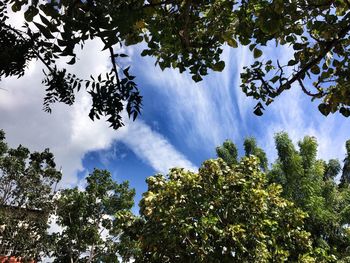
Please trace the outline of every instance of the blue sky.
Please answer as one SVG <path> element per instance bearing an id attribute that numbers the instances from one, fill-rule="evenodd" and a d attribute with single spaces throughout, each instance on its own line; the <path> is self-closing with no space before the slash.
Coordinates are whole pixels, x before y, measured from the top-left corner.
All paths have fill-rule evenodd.
<path id="1" fill-rule="evenodd" d="M 312 102 L 295 87 L 281 96 L 269 106 L 262 117 L 255 116 L 252 112 L 256 102 L 244 96 L 239 87 L 240 82 L 239 75 L 243 66 L 250 64 L 252 58 L 247 48 L 240 47 L 236 49 L 225 48 L 223 56 L 227 66 L 222 73 L 211 72 L 202 82 L 194 83 L 188 74 L 181 74 L 171 68 L 163 71 L 154 66 L 155 59 L 139 57 L 140 46 L 124 50 L 130 55 L 125 64 L 131 64 L 131 71 L 136 77 L 136 81 L 144 98 L 142 115 L 135 122 L 127 121 L 125 127 L 117 131 L 112 130 L 104 121 L 93 122 L 87 117 L 90 103 L 88 95 L 80 92 L 75 106 L 55 105 L 51 115 L 42 112 L 42 102 L 44 95 L 44 90 L 41 84 L 41 65 L 35 62 L 31 63 L 25 76 L 20 79 L 11 78 L 0 81 L 0 100 L 0 128 L 4 129 L 11 147 L 23 144 L 34 150 L 42 150 L 48 146 L 55 155 L 58 166 L 62 168 L 64 175 L 62 187 L 84 186 L 84 178 L 94 167 L 109 170 L 117 181 L 128 180 L 137 192 L 136 203 L 146 189 L 145 178 L 158 172 L 166 173 L 170 167 L 178 166 L 196 170 L 204 160 L 215 157 L 215 147 L 227 139 L 234 141 L 242 152 L 242 142 L 246 136 L 254 136 L 267 153 L 271 163 L 277 155 L 274 149 L 273 137 L 276 132 L 287 131 L 295 143 L 306 135 L 314 135 L 319 141 L 319 158 L 344 158 L 344 143 L 350 136 L 350 120 L 337 114 L 325 117 L 317 111 L 317 102 Z M 103 44 L 96 42 L 89 42 L 83 51 L 78 51 L 80 60 L 70 70 L 83 78 L 109 70 L 108 53 L 100 52 Z M 291 55 L 289 48 L 277 49 L 271 48 L 265 50 L 265 58 L 278 58 L 286 61 Z M 62 67 L 67 65 L 62 61 Z"/>

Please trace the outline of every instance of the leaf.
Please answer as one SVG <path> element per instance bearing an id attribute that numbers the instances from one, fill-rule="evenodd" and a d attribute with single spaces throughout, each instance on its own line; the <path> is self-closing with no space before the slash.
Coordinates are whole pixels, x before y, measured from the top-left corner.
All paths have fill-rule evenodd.
<path id="1" fill-rule="evenodd" d="M 74 57 L 68 62 L 66 63 L 70 65 L 71 65 L 75 64 L 76 60 L 76 58 Z"/>
<path id="2" fill-rule="evenodd" d="M 264 108 L 260 102 L 255 106 L 254 114 L 258 116 L 262 116 L 263 115 L 263 111 L 261 111 L 265 109 Z"/>
<path id="3" fill-rule="evenodd" d="M 271 14 L 267 13 L 263 13 L 260 17 L 260 28 L 264 33 L 269 34 L 273 34 L 277 33 L 280 29 L 280 28 L 282 21 L 282 20 L 275 16 L 271 16 Z"/>
<path id="4" fill-rule="evenodd" d="M 198 82 L 202 80 L 202 77 L 198 74 L 194 75 L 193 74 L 192 79 L 196 82 Z"/>
<path id="5" fill-rule="evenodd" d="M 316 75 L 320 74 L 320 69 L 318 65 L 314 65 L 311 69 L 310 71 L 314 74 Z"/>
<path id="6" fill-rule="evenodd" d="M 212 69 L 215 71 L 222 72 L 225 67 L 225 63 L 224 61 L 221 61 L 217 62 L 217 63 L 213 65 Z"/>
<path id="7" fill-rule="evenodd" d="M 24 16 L 26 21 L 28 22 L 32 22 L 34 17 L 39 13 L 39 11 L 36 7 L 32 6 L 31 6 L 25 11 Z"/>
<path id="8" fill-rule="evenodd" d="M 293 60 L 289 60 L 288 65 L 289 66 L 293 66 L 299 63 L 297 61 L 292 59 Z"/>
<path id="9" fill-rule="evenodd" d="M 256 44 L 253 44 L 249 45 L 249 50 L 252 51 L 253 51 L 253 50 L 256 46 Z"/>
<path id="10" fill-rule="evenodd" d="M 151 55 L 152 51 L 151 53 L 151 50 L 148 50 L 146 49 L 141 52 L 141 56 L 146 56 Z"/>
<path id="11" fill-rule="evenodd" d="M 269 80 L 273 83 L 276 83 L 279 79 L 281 77 L 278 76 L 275 76 Z"/>
<path id="12" fill-rule="evenodd" d="M 329 105 L 325 104 L 326 103 L 321 103 L 318 107 L 319 110 L 323 115 L 328 116 L 331 110 Z"/>
<path id="13" fill-rule="evenodd" d="M 253 52 L 253 55 L 255 59 L 256 59 L 262 56 L 263 52 L 259 49 L 257 48 L 255 48 Z"/>
<path id="14" fill-rule="evenodd" d="M 227 44 L 232 47 L 235 48 L 239 47 L 238 46 L 238 44 L 236 40 L 232 38 L 230 38 L 227 40 Z"/>
<path id="15" fill-rule="evenodd" d="M 343 116 L 348 117 L 350 116 L 350 109 L 349 108 L 341 107 L 339 111 Z"/>
<path id="16" fill-rule="evenodd" d="M 34 22 L 33 22 L 35 25 L 40 31 L 47 39 L 53 39 L 54 37 L 51 33 L 49 29 L 46 27 L 38 23 Z"/>
<path id="17" fill-rule="evenodd" d="M 12 6 L 11 8 L 13 12 L 15 12 L 20 11 L 22 6 L 21 3 L 16 1 Z"/>
<path id="18" fill-rule="evenodd" d="M 300 43 L 296 43 L 293 45 L 293 49 L 296 50 L 302 50 L 303 49 L 305 45 Z"/>
<path id="19" fill-rule="evenodd" d="M 267 105 L 271 104 L 274 100 L 272 98 L 268 98 L 267 102 L 266 100 L 266 105 Z"/>

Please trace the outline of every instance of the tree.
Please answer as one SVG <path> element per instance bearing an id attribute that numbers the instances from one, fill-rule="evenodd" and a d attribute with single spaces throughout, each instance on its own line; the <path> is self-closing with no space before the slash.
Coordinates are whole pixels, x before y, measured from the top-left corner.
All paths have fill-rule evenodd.
<path id="1" fill-rule="evenodd" d="M 299 149 L 298 151 L 286 133 L 280 133 L 275 136 L 275 141 L 278 154 L 278 158 L 273 165 L 271 170 L 268 175 L 270 181 L 280 183 L 283 189 L 282 196 L 293 202 L 298 207 L 307 213 L 308 216 L 305 221 L 305 229 L 310 232 L 313 243 L 318 256 L 318 262 L 326 258 L 330 261 L 340 260 L 350 256 L 348 252 L 350 245 L 349 232 L 347 226 L 350 223 L 348 215 L 349 207 L 349 192 L 340 190 L 334 180 L 340 169 L 340 165 L 338 161 L 334 160 L 330 160 L 328 164 L 324 161 L 316 159 L 317 153 L 317 143 L 316 138 L 307 136 L 298 143 Z"/>
<path id="2" fill-rule="evenodd" d="M 168 0 L 162 1 L 153 0 L 99 1 L 34 1 L 6 0 L 0 4 L 0 41 L 2 48 L 0 55 L 0 77 L 15 76 L 22 76 L 29 61 L 35 59 L 42 61 L 46 68 L 44 83 L 46 88 L 47 95 L 44 100 L 44 110 L 50 111 L 50 104 L 59 101 L 70 105 L 74 103 L 75 94 L 83 85 L 92 96 L 92 107 L 89 115 L 92 120 L 106 114 L 112 127 L 116 129 L 123 125 L 121 115 L 125 103 L 128 114 L 136 119 L 141 107 L 141 96 L 128 67 L 119 70 L 120 61 L 127 55 L 115 51 L 120 47 L 144 42 L 148 45 L 140 54 L 154 56 L 161 69 L 172 67 L 182 72 L 188 69 L 194 80 L 199 81 L 208 74 L 208 70 L 222 71 L 226 64 L 219 58 L 225 43 L 234 48 L 240 44 L 248 46 L 254 56 L 255 62 L 241 74 L 243 92 L 259 101 L 254 111 L 258 116 L 263 113 L 264 105 L 269 105 L 274 99 L 297 83 L 303 92 L 312 99 L 323 99 L 318 108 L 325 115 L 338 111 L 345 116 L 350 116 L 348 53 L 350 22 L 350 4 L 348 0 L 325 1 L 298 0 L 294 1 L 273 0 L 225 1 Z M 81 79 L 56 66 L 56 61 L 61 58 L 70 59 L 69 64 L 74 64 L 77 59 L 73 49 L 77 46 L 83 46 L 87 39 L 100 39 L 110 53 L 111 61 L 111 72 L 86 80 Z M 275 44 L 280 47 L 289 46 L 293 48 L 290 59 L 284 65 L 279 59 L 266 61 L 262 57 L 264 46 Z M 26 22 L 22 31 L 9 25 L 6 10 L 9 6 L 15 11 L 23 10 Z"/>
<path id="3" fill-rule="evenodd" d="M 335 178 L 339 173 L 341 169 L 341 166 L 338 160 L 336 159 L 330 159 L 326 165 L 325 166 L 324 180 L 333 180 L 333 182 Z"/>
<path id="4" fill-rule="evenodd" d="M 340 181 L 340 185 L 341 187 L 345 187 L 349 186 L 350 182 L 350 141 L 349 139 L 346 143 L 346 156 L 344 160 L 344 164 L 343 166 L 342 173 Z"/>
<path id="5" fill-rule="evenodd" d="M 134 204 L 133 199 L 136 191 L 129 189 L 128 182 L 118 184 L 112 180 L 110 173 L 108 171 L 95 169 L 94 172 L 87 177 L 87 185 L 85 191 L 81 191 L 76 188 L 62 190 L 56 204 L 57 208 L 56 214 L 58 226 L 62 227 L 62 232 L 52 235 L 53 243 L 51 256 L 55 258 L 54 262 L 118 262 L 118 254 L 117 256 L 119 227 L 115 220 L 115 214 L 128 212 Z"/>
<path id="6" fill-rule="evenodd" d="M 53 154 L 47 149 L 42 152 L 35 152 L 31 153 L 28 149 L 20 145 L 16 149 L 9 148 L 5 141 L 5 133 L 0 129 L 0 226 L 0 254 L 4 254 L 10 256 L 39 259 L 46 251 L 46 241 L 48 237 L 46 231 L 48 227 L 48 217 L 53 208 L 53 204 L 52 200 L 54 193 L 54 188 L 61 177 L 61 173 L 56 169 Z"/>
<path id="7" fill-rule="evenodd" d="M 305 0 L 289 1 L 278 0 L 274 1 L 251 1 L 243 1 L 238 11 L 238 35 L 249 47 L 252 51 L 256 60 L 250 67 L 246 67 L 242 76 L 242 89 L 247 95 L 260 100 L 255 111 L 258 115 L 262 114 L 263 102 L 268 105 L 280 94 L 298 84 L 304 93 L 312 99 L 324 99 L 318 106 L 321 113 L 325 115 L 338 111 L 346 117 L 350 115 L 349 85 L 348 74 L 348 55 L 347 51 L 350 26 L 349 13 L 350 4 L 348 0 L 332 1 L 309 1 Z M 264 46 L 272 40 L 277 46 L 291 46 L 293 50 L 289 61 L 284 65 L 278 58 L 274 61 L 270 60 L 256 59 L 263 54 L 259 47 Z"/>
<path id="8" fill-rule="evenodd" d="M 290 202 L 280 196 L 282 188 L 275 184 L 268 184 L 265 174 L 260 171 L 259 162 L 256 157 L 243 157 L 239 164 L 229 166 L 222 159 L 205 161 L 197 174 L 180 168 L 175 168 L 171 170 L 167 178 L 162 175 L 151 176 L 147 179 L 148 191 L 144 193 L 140 205 L 140 219 L 135 218 L 125 233 L 136 232 L 133 236 L 135 242 L 139 247 L 139 253 L 134 256 L 135 262 L 276 262 L 313 262 L 311 244 L 309 238 L 309 233 L 303 230 L 303 221 L 306 215 Z"/>
<path id="9" fill-rule="evenodd" d="M 121 68 L 116 62 L 127 55 L 120 53 L 116 53 L 113 47 L 120 47 L 128 39 L 135 42 L 143 27 L 135 28 L 137 21 L 140 25 L 144 12 L 143 1 L 133 0 L 118 2 L 114 1 L 47 1 L 43 2 L 35 1 L 5 0 L 0 3 L 0 41 L 2 48 L 0 55 L 0 77 L 16 76 L 21 77 L 24 73 L 27 65 L 32 59 L 40 60 L 45 66 L 43 83 L 46 87 L 46 95 L 44 99 L 44 111 L 51 112 L 51 103 L 60 102 L 70 105 L 74 104 L 76 92 L 84 87 L 91 96 L 92 100 L 92 106 L 88 116 L 93 120 L 102 116 L 107 116 L 107 120 L 115 130 L 123 125 L 121 114 L 125 107 L 130 117 L 131 116 L 135 119 L 140 112 L 141 104 L 141 97 L 133 77 L 129 72 L 129 67 Z M 66 64 L 74 64 L 77 58 L 74 52 L 75 47 L 83 47 L 87 39 L 98 39 L 102 41 L 110 54 L 111 70 L 96 77 L 92 76 L 86 80 L 82 80 L 77 76 L 68 72 L 65 68 L 60 69 L 57 65 L 57 60 L 62 59 L 70 60 Z M 23 10 L 26 21 L 21 29 L 16 28 L 7 23 L 8 18 L 7 7 L 11 7 L 14 12 Z"/>
<path id="10" fill-rule="evenodd" d="M 257 157 L 260 162 L 260 166 L 263 171 L 266 171 L 268 167 L 268 161 L 266 155 L 266 154 L 262 149 L 257 146 L 256 141 L 253 137 L 249 137 L 245 139 L 244 144 L 245 156 L 250 157 L 248 156 L 253 155 Z M 238 159 L 238 151 L 236 146 L 232 141 L 228 140 L 227 140 L 220 146 L 216 147 L 216 153 L 218 157 L 224 160 L 227 164 L 232 165 L 237 164 L 238 162 L 237 157 Z"/>
<path id="11" fill-rule="evenodd" d="M 245 156 L 255 155 L 260 161 L 260 166 L 265 172 L 268 168 L 268 161 L 266 155 L 266 154 L 262 149 L 257 146 L 255 138 L 251 137 L 249 137 L 245 139 L 244 144 Z"/>
<path id="12" fill-rule="evenodd" d="M 223 159 L 227 164 L 232 165 L 237 164 L 238 152 L 236 145 L 231 141 L 230 140 L 226 140 L 223 144 L 223 145 L 216 148 L 216 152 L 218 157 Z"/>

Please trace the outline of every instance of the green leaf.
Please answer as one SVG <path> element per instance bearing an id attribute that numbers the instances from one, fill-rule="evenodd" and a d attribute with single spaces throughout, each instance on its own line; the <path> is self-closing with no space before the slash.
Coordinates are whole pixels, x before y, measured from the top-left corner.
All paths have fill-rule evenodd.
<path id="1" fill-rule="evenodd" d="M 227 40 L 227 44 L 232 47 L 235 48 L 239 47 L 238 46 L 238 44 L 236 40 L 232 38 L 230 38 Z"/>
<path id="2" fill-rule="evenodd" d="M 263 53 L 260 49 L 256 48 L 255 48 L 253 52 L 254 58 L 256 59 L 262 56 Z"/>
<path id="3" fill-rule="evenodd" d="M 249 50 L 252 51 L 253 51 L 256 46 L 256 44 L 252 44 L 250 45 L 249 46 Z"/>
<path id="4" fill-rule="evenodd" d="M 225 67 L 225 63 L 224 61 L 221 61 L 217 62 L 217 63 L 213 65 L 212 69 L 215 71 L 222 72 Z"/>
<path id="5" fill-rule="evenodd" d="M 141 52 L 141 56 L 147 56 L 152 54 L 151 50 L 148 50 L 146 49 Z"/>
<path id="6" fill-rule="evenodd" d="M 276 16 L 271 16 L 271 13 L 264 13 L 260 16 L 259 21 L 260 28 L 264 33 L 269 34 L 274 34 L 278 32 L 279 31 L 282 24 L 282 21 Z"/>
<path id="7" fill-rule="evenodd" d="M 288 62 L 288 66 L 293 66 L 299 63 L 297 61 L 292 59 L 293 60 L 289 60 Z"/>
<path id="8" fill-rule="evenodd" d="M 198 82 L 202 80 L 202 77 L 198 74 L 194 75 L 193 74 L 192 79 L 196 82 Z"/>
<path id="9" fill-rule="evenodd" d="M 328 116 L 331 110 L 329 105 L 325 104 L 326 103 L 321 103 L 318 107 L 319 110 L 323 115 Z"/>
<path id="10" fill-rule="evenodd" d="M 349 108 L 341 107 L 339 111 L 343 116 L 348 117 L 350 116 L 350 109 Z"/>
<path id="11" fill-rule="evenodd" d="M 12 6 L 11 8 L 13 12 L 15 12 L 20 11 L 22 6 L 21 2 L 16 1 Z"/>
<path id="12" fill-rule="evenodd" d="M 278 76 L 275 76 L 269 80 L 273 83 L 276 83 L 279 79 L 281 77 Z"/>
<path id="13" fill-rule="evenodd" d="M 302 50 L 305 46 L 305 45 L 300 43 L 296 43 L 293 45 L 293 49 L 296 50 Z"/>
<path id="14" fill-rule="evenodd" d="M 311 69 L 310 71 L 314 74 L 316 75 L 320 74 L 320 69 L 318 65 L 314 65 Z"/>

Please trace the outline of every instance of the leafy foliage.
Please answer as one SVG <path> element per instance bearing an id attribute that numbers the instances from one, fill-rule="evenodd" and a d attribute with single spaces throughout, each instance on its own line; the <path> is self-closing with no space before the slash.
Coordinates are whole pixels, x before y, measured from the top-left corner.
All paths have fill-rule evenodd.
<path id="1" fill-rule="evenodd" d="M 337 1 L 308 1 L 304 0 L 290 1 L 277 0 L 273 1 L 251 1 L 243 1 L 237 11 L 239 24 L 236 32 L 239 37 L 242 35 L 246 36 L 245 43 L 253 51 L 256 61 L 249 67 L 245 67 L 245 71 L 242 75 L 242 89 L 248 95 L 260 100 L 268 105 L 279 95 L 296 84 L 300 86 L 303 92 L 313 99 L 324 99 L 319 105 L 320 112 L 325 115 L 338 111 L 348 118 L 350 114 L 349 87 L 348 72 L 348 39 L 350 27 L 349 14 L 350 2 L 341 0 Z M 291 46 L 293 50 L 289 60 L 284 66 L 278 59 L 275 61 L 258 58 L 263 54 L 256 48 L 265 46 L 270 41 L 275 42 L 276 46 Z M 262 103 L 258 103 L 255 113 L 261 116 L 263 107 Z"/>
<path id="2" fill-rule="evenodd" d="M 12 256 L 38 259 L 46 250 L 46 244 L 49 213 L 53 211 L 53 204 L 52 200 L 54 193 L 54 187 L 61 177 L 61 173 L 56 170 L 53 154 L 47 149 L 42 152 L 31 152 L 26 148 L 21 145 L 14 149 L 8 147 L 5 141 L 5 136 L 4 132 L 0 130 L 0 226 L 0 253 Z"/>
<path id="3" fill-rule="evenodd" d="M 140 216 L 131 213 L 135 191 L 130 189 L 127 182 L 119 184 L 113 181 L 109 172 L 102 170 L 96 170 L 88 176 L 86 190 L 72 189 L 62 189 L 54 199 L 54 187 L 62 174 L 55 169 L 53 155 L 47 150 L 41 153 L 31 153 L 23 145 L 13 150 L 6 145 L 4 133 L 0 131 L 0 220 L 1 226 L 0 253 L 40 260 L 40 255 L 49 255 L 57 262 L 118 262 L 120 255 L 124 261 L 147 262 L 347 262 L 350 258 L 350 190 L 346 174 L 350 148 L 350 141 L 346 142 L 346 156 L 342 170 L 338 160 L 332 159 L 327 162 L 317 159 L 317 142 L 315 137 L 306 136 L 295 146 L 286 133 L 276 133 L 275 142 L 279 158 L 268 168 L 266 155 L 253 138 L 247 138 L 244 143 L 245 156 L 239 161 L 236 146 L 229 140 L 217 149 L 217 153 L 226 159 L 206 160 L 197 173 L 174 167 L 167 176 L 158 174 L 147 179 L 148 188 L 140 203 Z M 55 215 L 57 224 L 63 231 L 51 234 L 47 233 L 49 215 Z M 341 172 L 341 181 L 337 185 L 336 180 Z"/>
<path id="4" fill-rule="evenodd" d="M 266 155 L 266 154 L 261 148 L 257 146 L 255 138 L 249 137 L 245 139 L 244 144 L 245 155 L 248 156 L 252 155 L 256 156 L 259 160 L 260 162 L 260 166 L 265 172 L 268 168 L 268 161 Z"/>
<path id="5" fill-rule="evenodd" d="M 83 81 L 94 102 L 89 117 L 93 119 L 106 115 L 112 127 L 116 129 L 122 126 L 121 113 L 125 106 L 129 116 L 136 118 L 140 112 L 142 98 L 134 81 L 134 76 L 129 75 L 127 68 L 122 69 L 119 62 L 127 55 L 116 52 L 123 46 L 134 45 L 144 41 L 147 45 L 140 54 L 144 56 L 153 56 L 161 69 L 172 67 L 182 72 L 188 69 L 194 81 L 200 81 L 210 70 L 222 72 L 226 63 L 220 59 L 224 43 L 234 48 L 239 44 L 248 45 L 256 61 L 241 74 L 243 92 L 259 101 L 254 112 L 258 115 L 263 114 L 263 109 L 283 92 L 298 84 L 306 95 L 313 99 L 322 99 L 318 109 L 325 115 L 338 111 L 345 116 L 350 116 L 349 73 L 348 53 L 350 22 L 350 4 L 348 0 L 325 1 L 310 1 L 256 0 L 242 1 L 224 0 L 186 1 L 172 0 L 158 1 L 154 0 L 96 1 L 35 1 L 5 0 L 0 3 L 0 41 L 2 48 L 0 55 L 0 77 L 15 76 L 22 76 L 29 61 L 35 59 L 42 61 L 47 69 L 45 81 L 47 95 L 44 101 L 44 109 L 50 112 L 50 105 L 54 102 L 73 103 L 75 95 Z M 59 58 L 67 59 L 68 64 L 74 64 L 77 59 L 74 49 L 85 44 L 88 39 L 100 39 L 110 53 L 112 73 L 107 73 L 106 79 L 102 82 L 103 73 L 94 87 L 88 87 L 91 80 L 81 80 L 56 67 Z M 273 43 L 277 46 L 292 46 L 291 58 L 284 65 L 278 58 L 274 61 L 264 59 L 264 47 Z M 15 12 L 22 10 L 26 21 L 21 30 L 8 24 L 8 6 Z"/>
<path id="6" fill-rule="evenodd" d="M 333 261 L 342 259 L 349 255 L 348 251 L 350 246 L 348 228 L 344 226 L 349 223 L 349 218 L 344 217 L 344 213 L 348 210 L 349 191 L 347 189 L 343 190 L 336 184 L 334 180 L 340 170 L 340 163 L 336 160 L 331 160 L 327 163 L 321 160 L 316 160 L 317 152 L 317 143 L 315 138 L 307 136 L 299 142 L 299 150 L 296 149 L 286 133 L 278 133 L 275 138 L 278 155 L 278 159 L 272 168 L 268 175 L 271 182 L 277 182 L 281 184 L 283 189 L 282 196 L 293 202 L 301 209 L 306 212 L 309 216 L 305 221 L 305 229 L 310 232 L 318 257 L 318 261 Z"/>
<path id="7" fill-rule="evenodd" d="M 348 184 L 337 184 L 335 180 L 341 170 L 338 160 L 332 159 L 327 162 L 317 159 L 317 138 L 307 136 L 299 142 L 297 149 L 286 133 L 278 133 L 275 137 L 278 158 L 269 169 L 263 169 L 260 159 L 267 160 L 263 150 L 258 148 L 253 138 L 247 138 L 244 143 L 245 156 L 237 163 L 237 147 L 230 141 L 225 141 L 223 145 L 217 148 L 217 154 L 225 159 L 207 160 L 196 174 L 180 168 L 172 169 L 167 177 L 158 174 L 147 179 L 148 189 L 140 203 L 140 218 L 130 214 L 119 217 L 125 230 L 121 238 L 123 249 L 119 252 L 126 260 L 133 258 L 137 262 L 276 262 L 348 262 L 350 247 L 350 189 Z M 350 142 L 345 146 L 349 150 Z M 263 156 L 259 159 L 255 154 Z"/>
<path id="8" fill-rule="evenodd" d="M 350 183 L 350 141 L 349 139 L 346 143 L 346 157 L 344 160 L 344 166 L 343 166 L 341 178 L 340 185 L 341 186 L 343 187 L 344 186 L 348 187 Z"/>
<path id="9" fill-rule="evenodd" d="M 56 213 L 58 226 L 63 228 L 62 232 L 53 235 L 53 243 L 51 256 L 55 258 L 54 262 L 118 262 L 117 248 L 118 246 L 118 234 L 119 228 L 114 219 L 115 213 L 123 213 L 129 211 L 133 205 L 134 190 L 130 190 L 127 182 L 119 184 L 113 181 L 109 172 L 102 170 L 94 170 L 94 172 L 87 177 L 87 185 L 85 191 L 81 191 L 76 188 L 72 189 L 66 189 L 61 192 L 57 202 L 57 209 Z"/>
<path id="10" fill-rule="evenodd" d="M 123 125 L 121 114 L 124 109 L 135 119 L 141 111 L 141 98 L 133 76 L 129 74 L 129 68 L 121 68 L 117 63 L 117 59 L 127 56 L 124 54 L 115 52 L 113 47 L 119 47 L 125 42 L 128 32 L 132 30 L 137 17 L 135 13 L 133 18 L 125 16 L 126 10 L 132 6 L 136 8 L 135 1 L 129 1 L 125 3 L 112 3 L 108 1 L 48 1 L 50 2 L 6 0 L 0 4 L 0 41 L 2 48 L 0 55 L 1 60 L 0 77 L 16 76 L 21 77 L 24 73 L 29 61 L 33 59 L 39 59 L 46 67 L 45 76 L 43 83 L 46 87 L 46 95 L 44 99 L 44 111 L 51 112 L 51 103 L 60 102 L 70 105 L 74 103 L 75 95 L 83 86 L 92 97 L 92 106 L 89 116 L 93 120 L 102 116 L 107 116 L 107 120 L 115 130 Z M 74 49 L 78 46 L 83 48 L 87 39 L 100 39 L 105 45 L 110 54 L 112 68 L 110 72 L 98 75 L 96 79 L 91 75 L 91 79 L 83 80 L 63 69 L 57 68 L 57 60 L 62 59 L 70 60 L 66 64 L 74 65 L 77 59 Z M 25 22 L 21 30 L 6 23 L 8 19 L 7 9 L 10 5 L 14 12 L 24 10 Z"/>
<path id="11" fill-rule="evenodd" d="M 338 175 L 341 170 L 341 166 L 338 160 L 336 159 L 330 159 L 328 163 L 328 164 L 325 165 L 324 180 L 334 180 L 337 175 Z"/>
<path id="12" fill-rule="evenodd" d="M 140 229 L 136 239 L 140 247 L 140 253 L 134 256 L 136 262 L 269 262 L 273 261 L 312 262 L 312 250 L 308 232 L 303 230 L 303 221 L 306 215 L 291 203 L 280 196 L 282 188 L 275 184 L 268 184 L 264 173 L 260 172 L 259 163 L 256 157 L 243 157 L 239 164 L 229 166 L 222 159 L 205 161 L 198 174 L 180 169 L 172 169 L 166 179 L 162 174 L 147 178 L 148 190 L 143 196 L 140 206 L 140 213 L 142 221 L 135 219 L 136 224 L 131 224 L 130 228 L 138 227 Z"/>
<path id="13" fill-rule="evenodd" d="M 266 154 L 262 149 L 257 146 L 255 138 L 249 137 L 247 138 L 246 138 L 244 142 L 244 146 L 245 156 L 249 157 L 249 156 L 253 155 L 258 158 L 260 162 L 260 166 L 263 171 L 266 171 L 268 168 L 268 161 L 266 155 Z M 232 141 L 228 140 L 226 140 L 223 144 L 223 145 L 216 148 L 216 152 L 218 157 L 224 160 L 227 164 L 232 165 L 237 164 L 238 162 L 238 151 L 236 146 Z"/>
<path id="14" fill-rule="evenodd" d="M 216 152 L 218 157 L 223 159 L 227 164 L 232 165 L 237 164 L 238 152 L 237 148 L 233 142 L 229 140 L 226 140 L 223 144 L 223 145 L 216 148 Z"/>

